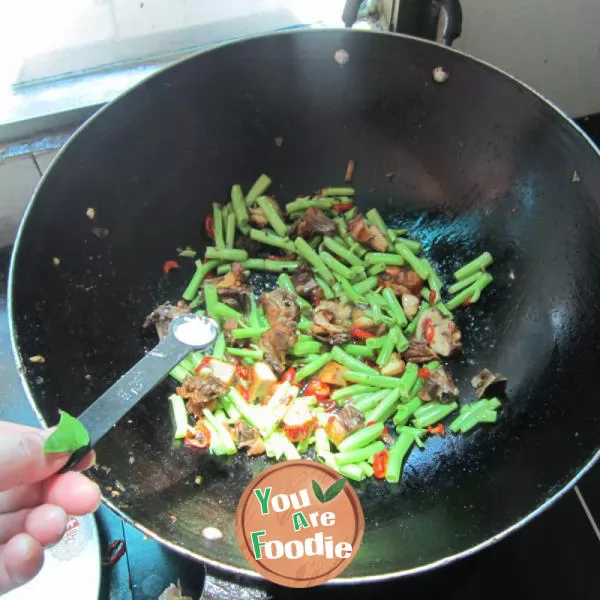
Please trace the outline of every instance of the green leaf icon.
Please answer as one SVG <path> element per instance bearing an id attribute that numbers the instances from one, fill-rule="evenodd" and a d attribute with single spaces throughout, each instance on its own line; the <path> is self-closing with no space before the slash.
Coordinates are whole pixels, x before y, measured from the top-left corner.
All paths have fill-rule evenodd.
<path id="1" fill-rule="evenodd" d="M 346 482 L 345 478 L 341 478 L 337 480 L 324 492 L 316 481 L 312 480 L 312 485 L 313 491 L 315 495 L 319 502 L 324 503 L 328 502 L 332 500 L 340 494 L 344 487 Z"/>
<path id="2" fill-rule="evenodd" d="M 318 483 L 314 480 L 312 480 L 312 488 L 315 495 L 319 502 L 323 503 L 325 502 L 324 495 L 323 491 Z"/>
<path id="3" fill-rule="evenodd" d="M 90 438 L 87 430 L 78 420 L 64 411 L 60 411 L 60 420 L 56 429 L 45 442 L 44 447 L 45 453 L 73 453 L 80 449 L 89 445 Z"/>
<path id="4" fill-rule="evenodd" d="M 344 487 L 346 483 L 345 478 L 340 478 L 331 485 L 327 490 L 324 495 L 324 502 L 328 502 L 332 500 L 340 494 Z"/>

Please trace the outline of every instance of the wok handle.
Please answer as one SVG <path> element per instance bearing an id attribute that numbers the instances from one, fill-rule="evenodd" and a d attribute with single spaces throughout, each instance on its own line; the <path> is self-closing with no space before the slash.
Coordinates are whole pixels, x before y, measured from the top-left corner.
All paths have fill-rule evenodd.
<path id="1" fill-rule="evenodd" d="M 202 593 L 199 600 L 269 600 L 273 597 L 267 590 L 262 582 L 257 582 L 252 585 L 246 583 L 242 583 L 240 578 L 225 578 L 223 574 L 210 567 L 205 564 L 205 578 Z"/>
<path id="2" fill-rule="evenodd" d="M 443 44 L 449 46 L 462 34 L 462 18 L 463 20 L 462 8 L 459 0 L 440 0 L 438 5 L 439 7 L 438 18 L 438 33 L 436 39 Z"/>

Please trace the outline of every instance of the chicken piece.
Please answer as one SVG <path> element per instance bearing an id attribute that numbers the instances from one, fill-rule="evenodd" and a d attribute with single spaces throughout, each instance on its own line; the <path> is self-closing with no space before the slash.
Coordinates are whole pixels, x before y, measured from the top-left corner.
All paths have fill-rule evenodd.
<path id="1" fill-rule="evenodd" d="M 404 371 L 406 366 L 404 361 L 400 357 L 397 353 L 393 353 L 388 363 L 383 366 L 380 370 L 382 375 L 387 376 L 400 376 Z"/>
<path id="2" fill-rule="evenodd" d="M 246 308 L 246 296 L 248 292 L 244 270 L 240 263 L 232 263 L 231 271 L 227 273 L 223 276 L 215 279 L 212 283 L 217 289 L 218 294 L 221 301 L 231 307 L 243 313 Z"/>
<path id="3" fill-rule="evenodd" d="M 426 342 L 412 339 L 407 350 L 401 355 L 406 362 L 412 362 L 417 364 L 421 364 L 436 360 L 440 357 L 432 350 Z"/>
<path id="4" fill-rule="evenodd" d="M 199 375 L 186 377 L 178 389 L 179 395 L 187 401 L 187 411 L 202 419 L 203 415 L 203 409 L 207 408 L 212 410 L 216 407 L 217 399 L 226 392 L 228 388 L 221 381 L 209 374 L 203 374 Z"/>
<path id="5" fill-rule="evenodd" d="M 503 375 L 492 372 L 485 367 L 482 371 L 471 380 L 472 387 L 476 389 L 477 398 L 503 396 L 505 395 L 507 379 Z"/>
<path id="6" fill-rule="evenodd" d="M 247 449 L 247 456 L 257 456 L 265 453 L 265 448 L 264 441 L 257 430 L 249 425 L 244 420 L 239 420 L 236 422 L 237 442 L 237 446 L 239 450 Z"/>
<path id="7" fill-rule="evenodd" d="M 235 340 L 232 336 L 232 331 L 238 328 L 238 321 L 234 318 L 227 318 L 223 324 L 223 332 L 228 346 L 243 345 L 238 342 L 245 342 L 248 340 Z"/>
<path id="8" fill-rule="evenodd" d="M 348 436 L 364 426 L 365 421 L 362 413 L 350 405 L 347 405 L 338 412 L 330 417 L 325 426 L 325 430 L 330 440 L 337 446 Z"/>
<path id="9" fill-rule="evenodd" d="M 386 268 L 380 279 L 380 284 L 385 287 L 392 289 L 396 296 L 402 296 L 406 294 L 417 296 L 419 295 L 424 282 L 415 271 L 409 268 L 401 267 L 391 266 Z"/>
<path id="10" fill-rule="evenodd" d="M 372 333 L 377 336 L 379 336 L 383 334 L 385 330 L 385 326 L 383 323 L 377 324 L 371 318 L 366 315 L 364 310 L 357 308 L 353 308 L 352 313 L 352 329 L 358 329 Z"/>
<path id="11" fill-rule="evenodd" d="M 385 252 L 388 248 L 389 244 L 386 238 L 379 228 L 373 225 L 368 225 L 364 218 L 360 213 L 347 223 L 348 230 L 350 234 L 355 240 L 368 246 L 378 252 Z"/>
<path id="12" fill-rule="evenodd" d="M 236 374 L 236 368 L 234 364 L 222 361 L 212 358 L 204 368 L 207 373 L 218 380 L 226 386 L 231 386 Z"/>
<path id="13" fill-rule="evenodd" d="M 322 369 L 319 375 L 319 381 L 327 384 L 342 387 L 346 385 L 344 374 L 348 369 L 335 361 L 331 361 Z"/>
<path id="14" fill-rule="evenodd" d="M 293 403 L 287 411 L 283 420 L 283 430 L 288 439 L 294 443 L 299 443 L 311 435 L 316 426 L 317 422 L 307 406 Z"/>
<path id="15" fill-rule="evenodd" d="M 180 300 L 174 307 L 169 301 L 153 310 L 146 318 L 143 324 L 143 328 L 147 328 L 154 323 L 159 339 L 163 339 L 168 334 L 171 323 L 177 317 L 190 313 L 192 309 L 187 304 L 184 300 Z"/>
<path id="16" fill-rule="evenodd" d="M 278 288 L 270 292 L 263 293 L 260 298 L 260 303 L 264 310 L 267 319 L 270 325 L 283 321 L 290 321 L 297 323 L 300 317 L 300 312 L 294 296 L 291 292 L 281 288 Z"/>
<path id="17" fill-rule="evenodd" d="M 300 237 L 305 239 L 315 235 L 326 236 L 334 236 L 338 231 L 336 223 L 331 219 L 319 208 L 312 207 L 307 209 L 304 213 L 296 222 L 290 232 L 290 237 L 293 239 Z"/>
<path id="18" fill-rule="evenodd" d="M 270 224 L 269 223 L 265 215 L 263 209 L 259 206 L 248 208 L 250 222 L 254 225 L 261 228 L 266 227 Z M 283 217 L 281 209 L 278 202 L 273 198 L 267 197 L 269 201 L 279 216 Z"/>
<path id="19" fill-rule="evenodd" d="M 436 400 L 445 403 L 451 402 L 457 398 L 459 394 L 459 390 L 450 374 L 443 366 L 439 366 L 424 380 L 424 384 L 419 394 L 420 399 L 424 401 L 429 401 Z"/>
<path id="20" fill-rule="evenodd" d="M 401 300 L 403 310 L 406 316 L 410 320 L 417 314 L 420 303 L 420 299 L 416 296 L 412 294 L 407 293 L 402 295 Z"/>
<path id="21" fill-rule="evenodd" d="M 249 388 L 249 402 L 252 403 L 267 396 L 273 384 L 277 382 L 277 379 L 270 366 L 264 362 L 256 362 L 252 368 L 250 378 L 251 384 Z"/>
<path id="22" fill-rule="evenodd" d="M 351 339 L 352 323 L 351 319 L 352 315 L 352 310 L 350 305 L 341 302 L 329 301 L 326 300 L 319 303 L 313 314 L 313 323 L 311 327 L 311 331 L 316 338 L 334 345 L 338 345 L 348 343 Z"/>
<path id="23" fill-rule="evenodd" d="M 323 290 L 316 280 L 312 271 L 308 264 L 303 261 L 291 278 L 297 294 L 314 305 L 318 304 L 322 300 L 324 299 L 324 294 Z"/>
<path id="24" fill-rule="evenodd" d="M 415 339 L 426 342 L 433 351 L 440 356 L 447 357 L 451 356 L 459 352 L 462 348 L 461 339 L 461 333 L 454 321 L 443 316 L 437 309 L 432 307 L 423 312 L 418 322 L 415 334 Z"/>

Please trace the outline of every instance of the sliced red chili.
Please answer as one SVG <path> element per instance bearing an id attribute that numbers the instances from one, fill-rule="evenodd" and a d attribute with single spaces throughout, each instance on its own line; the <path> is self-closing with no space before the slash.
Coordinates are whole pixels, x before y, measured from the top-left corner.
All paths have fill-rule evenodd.
<path id="1" fill-rule="evenodd" d="M 376 335 L 368 331 L 356 328 L 352 330 L 351 335 L 356 338 L 361 339 L 368 339 L 377 337 Z"/>
<path id="2" fill-rule="evenodd" d="M 250 399 L 250 390 L 240 385 L 237 385 L 236 388 L 237 390 L 247 403 Z"/>
<path id="3" fill-rule="evenodd" d="M 354 204 L 352 203 L 341 203 L 343 204 L 334 205 L 332 208 L 333 211 L 340 213 L 344 213 L 354 208 Z"/>
<path id="4" fill-rule="evenodd" d="M 423 327 L 423 332 L 424 338 L 427 344 L 431 344 L 433 342 L 435 333 L 435 328 L 432 319 L 427 318 L 424 322 Z"/>
<path id="5" fill-rule="evenodd" d="M 179 265 L 176 261 L 172 260 L 169 260 L 164 262 L 163 267 L 163 273 L 168 274 L 171 270 L 175 269 L 179 269 Z"/>
<path id="6" fill-rule="evenodd" d="M 429 301 L 432 305 L 433 304 L 437 301 L 437 294 L 436 290 L 430 290 L 429 295 Z"/>
<path id="7" fill-rule="evenodd" d="M 212 215 L 208 215 L 205 219 L 205 224 L 204 222 L 205 230 L 206 232 L 209 237 L 209 238 L 214 239 L 215 234 L 214 233 L 214 219 Z"/>
<path id="8" fill-rule="evenodd" d="M 315 396 L 319 402 L 319 400 L 327 400 L 331 393 L 330 386 L 327 384 L 317 380 L 312 380 L 307 386 L 304 391 L 304 395 L 309 396 Z"/>
<path id="9" fill-rule="evenodd" d="M 373 460 L 373 474 L 375 478 L 379 479 L 383 479 L 386 473 L 389 454 L 388 450 L 382 450 L 374 455 Z"/>
<path id="10" fill-rule="evenodd" d="M 430 369 L 426 367 L 423 367 L 418 370 L 418 374 L 419 378 L 424 379 L 430 378 L 431 374 L 431 373 Z"/>
<path id="11" fill-rule="evenodd" d="M 238 364 L 237 366 L 236 364 L 236 370 L 238 377 L 245 381 L 249 381 L 249 368 L 242 364 Z"/>
<path id="12" fill-rule="evenodd" d="M 195 373 L 198 373 L 210 363 L 212 359 L 212 357 L 208 356 L 203 358 L 199 364 L 194 370 Z"/>
<path id="13" fill-rule="evenodd" d="M 284 425 L 283 430 L 288 439 L 294 443 L 298 443 L 304 440 L 307 436 L 311 434 L 315 426 L 315 420 L 314 419 L 304 423 L 300 425 Z"/>
<path id="14" fill-rule="evenodd" d="M 443 423 L 439 423 L 435 426 L 431 426 L 427 427 L 427 429 L 428 433 L 433 435 L 437 434 L 443 437 L 445 436 L 445 427 Z"/>
<path id="15" fill-rule="evenodd" d="M 282 377 L 282 382 L 286 382 L 291 383 L 295 380 L 296 374 L 296 369 L 293 367 L 289 367 L 285 372 Z"/>
<path id="16" fill-rule="evenodd" d="M 463 302 L 462 306 L 464 307 L 468 307 L 472 302 L 472 298 L 468 298 Z"/>

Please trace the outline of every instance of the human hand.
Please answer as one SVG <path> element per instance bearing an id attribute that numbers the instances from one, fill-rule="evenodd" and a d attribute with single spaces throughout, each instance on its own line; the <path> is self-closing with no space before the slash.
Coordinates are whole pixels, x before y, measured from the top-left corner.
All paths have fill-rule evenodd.
<path id="1" fill-rule="evenodd" d="M 42 447 L 50 432 L 6 422 L 0 422 L 0 595 L 32 579 L 43 566 L 43 548 L 59 541 L 66 529 L 67 515 L 83 515 L 94 511 L 100 503 L 100 492 L 98 486 L 80 473 L 72 472 L 56 475 L 69 459 L 69 454 L 45 454 Z M 77 470 L 89 468 L 94 463 L 94 453 L 90 452 L 78 465 Z"/>

